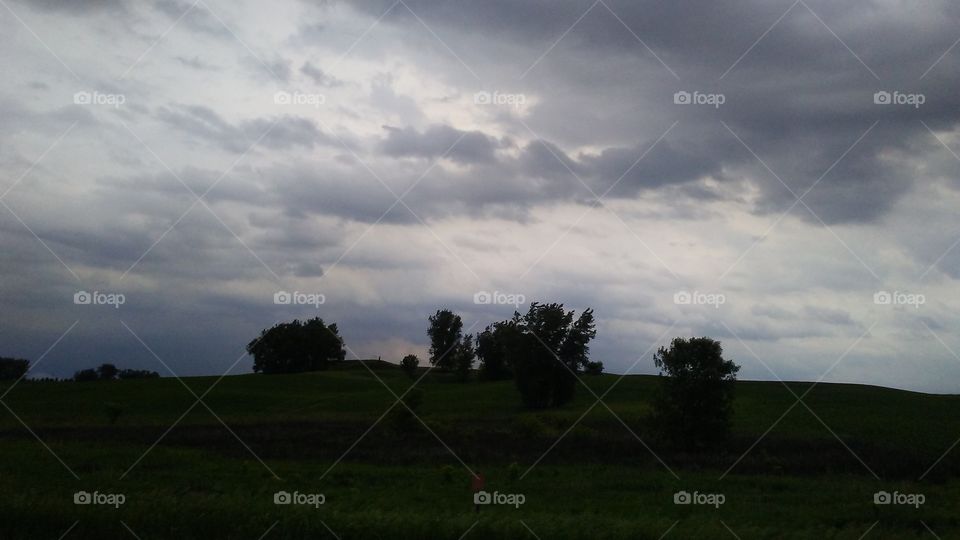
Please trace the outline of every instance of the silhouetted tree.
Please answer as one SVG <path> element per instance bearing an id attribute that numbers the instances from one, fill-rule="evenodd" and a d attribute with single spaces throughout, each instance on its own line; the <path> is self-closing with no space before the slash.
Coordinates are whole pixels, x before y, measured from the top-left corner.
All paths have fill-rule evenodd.
<path id="1" fill-rule="evenodd" d="M 147 370 L 125 369 L 121 369 L 117 374 L 118 379 L 131 379 L 154 378 L 159 378 L 159 373 L 153 371 Z"/>
<path id="2" fill-rule="evenodd" d="M 598 375 L 602 374 L 604 367 L 603 363 L 599 361 L 587 361 L 584 366 L 584 373 L 590 375 Z"/>
<path id="3" fill-rule="evenodd" d="M 588 361 L 589 343 L 596 335 L 592 309 L 585 310 L 575 322 L 573 311 L 566 312 L 562 304 L 542 304 L 535 302 L 529 306 L 527 314 L 521 317 L 518 311 L 511 322 L 516 328 L 517 334 L 506 347 L 508 362 L 513 367 L 516 383 L 526 407 L 535 408 L 557 407 L 573 400 L 578 371 Z"/>
<path id="4" fill-rule="evenodd" d="M 99 379 L 104 380 L 113 380 L 117 375 L 119 371 L 117 367 L 113 364 L 109 363 L 102 364 L 96 369 Z"/>
<path id="5" fill-rule="evenodd" d="M 86 382 L 99 380 L 99 375 L 95 369 L 89 368 L 90 369 L 85 369 L 75 372 L 72 380 L 79 382 Z"/>
<path id="6" fill-rule="evenodd" d="M 472 335 L 467 335 L 456 345 L 451 353 L 453 368 L 459 382 L 466 382 L 469 378 L 471 369 L 472 371 L 475 354 Z"/>
<path id="7" fill-rule="evenodd" d="M 404 357 L 400 363 L 400 366 L 404 373 L 411 378 L 415 378 L 419 365 L 419 360 L 417 356 L 412 354 L 409 354 Z"/>
<path id="8" fill-rule="evenodd" d="M 429 324 L 427 332 L 431 342 L 430 353 L 430 363 L 436 367 L 443 369 L 452 369 L 455 365 L 455 358 L 454 349 L 462 342 L 462 318 L 449 310 L 443 309 L 428 318 Z"/>
<path id="9" fill-rule="evenodd" d="M 512 377 L 512 371 L 508 361 L 508 347 L 517 340 L 517 326 L 508 320 L 489 325 L 484 331 L 477 334 L 476 341 L 476 355 L 480 362 L 479 369 L 481 378 L 488 380 L 500 380 Z"/>
<path id="10" fill-rule="evenodd" d="M 24 376 L 29 371 L 29 361 L 24 359 L 0 357 L 0 380 L 17 380 Z"/>
<path id="11" fill-rule="evenodd" d="M 662 380 L 660 391 L 654 402 L 654 421 L 664 435 L 676 442 L 686 446 L 695 447 L 723 440 L 729 432 L 736 375 L 740 368 L 733 361 L 724 359 L 721 343 L 708 337 L 690 338 L 674 338 L 669 349 L 661 347 L 654 356 L 655 366 L 661 370 Z"/>
<path id="12" fill-rule="evenodd" d="M 247 347 L 247 352 L 255 357 L 253 371 L 267 373 L 288 373 L 321 370 L 326 368 L 329 360 L 342 361 L 345 357 L 342 339 L 339 335 L 337 324 L 326 325 L 322 319 L 315 318 L 302 322 L 298 320 L 278 324 L 268 330 L 263 330 L 260 337 L 250 342 Z"/>

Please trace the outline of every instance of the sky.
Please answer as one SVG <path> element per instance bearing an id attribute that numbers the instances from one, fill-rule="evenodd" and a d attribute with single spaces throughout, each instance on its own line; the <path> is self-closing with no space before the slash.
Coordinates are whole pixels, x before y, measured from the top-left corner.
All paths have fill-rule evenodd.
<path id="1" fill-rule="evenodd" d="M 948 2 L 712 1 L 468 1 L 388 0 L 257 2 L 212 0 L 98 1 L 1 0 L 0 22 L 0 355 L 32 359 L 32 376 L 65 376 L 103 362 L 179 376 L 249 373 L 245 344 L 276 322 L 317 316 L 338 324 L 351 356 L 397 361 L 409 352 L 427 357 L 426 318 L 440 307 L 455 310 L 472 333 L 537 301 L 595 310 L 598 331 L 590 353 L 612 373 L 655 373 L 652 353 L 676 336 L 712 336 L 741 367 L 740 379 L 852 382 L 940 393 L 960 393 L 958 317 L 960 266 L 960 139 L 960 6 Z"/>

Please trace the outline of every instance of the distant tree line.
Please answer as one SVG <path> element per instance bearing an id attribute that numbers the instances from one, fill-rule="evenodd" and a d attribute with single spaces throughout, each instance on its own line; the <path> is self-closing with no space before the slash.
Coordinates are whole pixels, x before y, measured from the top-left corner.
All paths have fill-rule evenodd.
<path id="1" fill-rule="evenodd" d="M 123 379 L 132 379 L 159 378 L 159 373 L 148 370 L 126 369 L 120 369 L 111 363 L 105 363 L 96 368 L 83 369 L 74 373 L 73 380 L 77 382 L 84 382 Z"/>

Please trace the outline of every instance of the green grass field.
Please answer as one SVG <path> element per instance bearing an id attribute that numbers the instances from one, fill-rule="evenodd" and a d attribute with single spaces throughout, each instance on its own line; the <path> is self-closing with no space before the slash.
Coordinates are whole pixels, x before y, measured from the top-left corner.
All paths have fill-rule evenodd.
<path id="1" fill-rule="evenodd" d="M 299 375 L 204 377 L 182 379 L 205 405 L 175 378 L 77 383 L 21 382 L 2 399 L 10 410 L 0 408 L 0 538 L 183 538 L 607 538 L 951 538 L 960 535 L 960 460 L 947 451 L 960 436 L 960 396 L 936 396 L 866 386 L 818 384 L 796 405 L 811 383 L 738 382 L 734 434 L 728 445 L 710 452 L 688 453 L 657 443 L 647 425 L 656 377 L 603 375 L 582 379 L 599 396 L 616 383 L 601 404 L 581 385 L 574 403 L 556 411 L 523 411 L 512 382 L 460 384 L 431 372 L 416 386 L 423 398 L 415 419 L 393 404 L 412 382 L 396 368 L 354 368 Z M 487 491 L 525 496 L 522 506 L 490 505 L 474 510 L 470 470 L 484 475 Z M 921 506 L 873 504 L 875 491 L 924 494 Z M 320 507 L 274 504 L 275 491 L 325 495 Z M 125 495 L 121 506 L 74 504 L 75 491 Z M 723 494 L 721 506 L 674 504 L 674 493 Z"/>

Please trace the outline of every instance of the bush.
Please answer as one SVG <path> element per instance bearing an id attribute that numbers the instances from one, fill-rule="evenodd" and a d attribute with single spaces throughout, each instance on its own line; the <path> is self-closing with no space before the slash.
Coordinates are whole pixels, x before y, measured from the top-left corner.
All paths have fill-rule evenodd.
<path id="1" fill-rule="evenodd" d="M 104 363 L 99 366 L 96 370 L 99 378 L 102 380 L 110 380 L 114 379 L 117 375 L 119 371 L 117 367 L 113 364 L 108 363 Z"/>
<path id="2" fill-rule="evenodd" d="M 588 375 L 598 375 L 602 374 L 604 367 L 602 362 L 598 361 L 587 361 L 584 366 L 584 373 Z"/>
<path id="3" fill-rule="evenodd" d="M 406 375 L 412 379 L 416 377 L 417 372 L 419 364 L 419 360 L 417 356 L 412 354 L 409 354 L 404 357 L 400 363 L 400 367 Z"/>
<path id="4" fill-rule="evenodd" d="M 723 440 L 729 433 L 735 378 L 740 368 L 732 361 L 724 359 L 721 342 L 705 337 L 687 339 L 675 338 L 668 349 L 661 347 L 654 356 L 654 362 L 664 376 L 659 393 L 654 402 L 654 422 L 662 433 L 675 442 L 690 447 L 698 447 Z"/>

